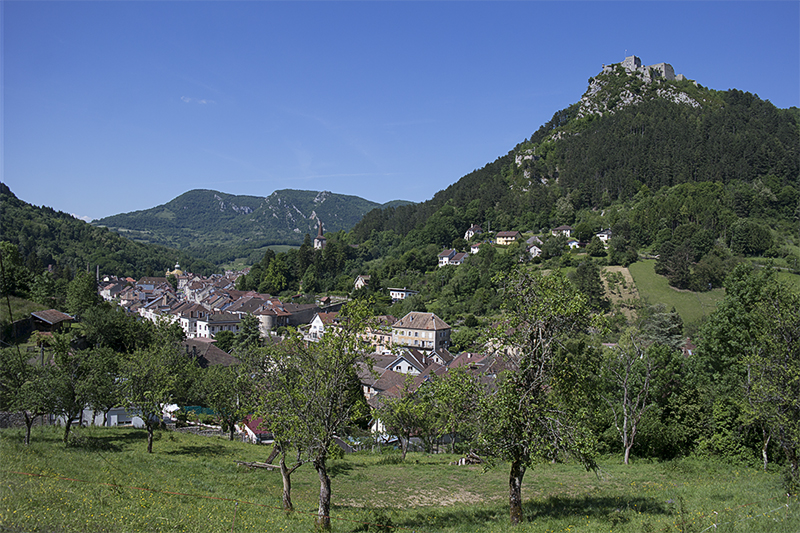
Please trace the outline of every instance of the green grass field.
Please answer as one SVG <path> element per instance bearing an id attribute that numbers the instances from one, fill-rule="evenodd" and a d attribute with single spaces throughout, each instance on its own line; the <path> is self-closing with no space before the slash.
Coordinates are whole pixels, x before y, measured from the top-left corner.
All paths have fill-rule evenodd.
<path id="1" fill-rule="evenodd" d="M 670 287 L 666 278 L 658 275 L 654 271 L 655 260 L 645 260 L 630 264 L 629 270 L 633 278 L 641 298 L 648 304 L 664 303 L 668 309 L 674 307 L 680 315 L 685 324 L 696 323 L 715 310 L 716 306 L 724 297 L 724 289 L 718 288 L 708 292 L 695 292 L 678 290 Z"/>
<path id="2" fill-rule="evenodd" d="M 9 296 L 7 302 L 5 295 L 0 300 L 0 323 L 9 323 L 12 321 L 9 314 L 8 304 L 10 301 L 11 309 L 13 316 L 13 320 L 17 320 L 29 317 L 31 312 L 41 311 L 48 309 L 47 307 L 29 300 L 27 300 L 13 296 Z"/>
<path id="3" fill-rule="evenodd" d="M 443 532 L 726 532 L 730 533 L 800 531 L 800 503 L 782 492 L 779 473 L 693 459 L 662 463 L 639 462 L 625 467 L 616 456 L 603 459 L 598 475 L 570 463 L 534 465 L 524 477 L 523 492 L 527 522 L 516 528 L 508 525 L 507 464 L 485 471 L 479 466 L 451 466 L 454 456 L 411 453 L 404 464 L 385 460 L 396 455 L 361 453 L 331 462 L 333 500 L 332 519 L 334 532 L 385 531 L 426 533 Z M 35 428 L 31 447 L 22 446 L 22 431 L 14 429 L 0 430 L 0 531 L 116 532 L 161 531 L 200 532 L 312 532 L 318 492 L 317 476 L 310 464 L 302 466 L 293 477 L 293 496 L 296 512 L 286 516 L 280 509 L 281 483 L 279 472 L 238 467 L 236 461 L 264 461 L 270 448 L 166 431 L 157 432 L 153 455 L 146 454 L 145 431 L 132 429 L 89 428 L 75 429 L 76 438 L 69 447 L 61 443 L 61 428 Z"/>

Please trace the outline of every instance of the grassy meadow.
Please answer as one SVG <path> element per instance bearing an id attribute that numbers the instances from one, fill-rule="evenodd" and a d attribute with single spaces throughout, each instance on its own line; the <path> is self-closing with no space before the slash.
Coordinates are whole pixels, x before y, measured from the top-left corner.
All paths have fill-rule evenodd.
<path id="1" fill-rule="evenodd" d="M 527 522 L 515 528 L 508 525 L 507 464 L 486 470 L 479 466 L 451 466 L 455 456 L 411 453 L 404 464 L 395 451 L 382 454 L 361 452 L 331 462 L 333 499 L 332 518 L 334 532 L 387 531 L 427 533 L 442 532 L 800 532 L 800 503 L 782 492 L 779 472 L 766 472 L 741 466 L 690 459 L 661 463 L 639 461 L 625 467 L 617 456 L 603 458 L 597 475 L 570 463 L 535 465 L 524 477 L 523 492 Z M 0 430 L 0 531 L 113 532 L 240 532 L 255 531 L 312 532 L 318 492 L 317 476 L 310 464 L 302 466 L 292 477 L 295 512 L 287 516 L 280 509 L 281 481 L 279 472 L 237 466 L 236 461 L 265 461 L 270 448 L 166 431 L 157 432 L 153 455 L 146 454 L 145 431 L 128 428 L 80 428 L 68 447 L 61 442 L 61 428 L 35 428 L 31 447 L 23 446 L 21 429 Z"/>
<path id="2" fill-rule="evenodd" d="M 650 304 L 664 303 L 670 310 L 673 306 L 686 324 L 698 323 L 701 319 L 714 311 L 718 302 L 724 298 L 724 289 L 717 288 L 707 292 L 696 292 L 676 289 L 668 285 L 666 277 L 657 275 L 654 270 L 655 260 L 644 260 L 632 264 L 628 267 L 641 299 Z"/>

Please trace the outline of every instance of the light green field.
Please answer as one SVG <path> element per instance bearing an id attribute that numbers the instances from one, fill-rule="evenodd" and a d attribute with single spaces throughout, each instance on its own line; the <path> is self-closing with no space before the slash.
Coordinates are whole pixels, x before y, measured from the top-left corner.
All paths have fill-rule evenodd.
<path id="1" fill-rule="evenodd" d="M 685 324 L 696 323 L 715 310 L 716 306 L 724 297 L 724 289 L 718 288 L 704 293 L 681 290 L 670 287 L 666 278 L 658 275 L 654 271 L 655 260 L 646 260 L 634 263 L 629 266 L 629 270 L 638 290 L 641 299 L 650 305 L 661 303 L 665 304 L 668 309 L 674 307 L 680 315 Z"/>
<path id="2" fill-rule="evenodd" d="M 47 307 L 34 302 L 13 296 L 8 296 L 8 302 L 4 294 L 0 300 L 0 323 L 7 323 L 11 322 L 8 306 L 10 302 L 12 316 L 14 321 L 29 317 L 29 313 L 48 309 Z"/>
<path id="3" fill-rule="evenodd" d="M 330 463 L 332 479 L 332 520 L 334 532 L 385 531 L 426 533 L 555 532 L 724 532 L 728 533 L 800 531 L 800 503 L 782 492 L 779 473 L 693 459 L 663 463 L 637 462 L 625 467 L 616 455 L 603 459 L 597 475 L 570 463 L 534 465 L 523 478 L 525 524 L 515 528 L 508 525 L 508 467 L 504 463 L 486 471 L 480 466 L 452 466 L 455 456 L 411 453 L 404 464 L 388 459 L 400 456 L 361 452 Z M 0 430 L 0 531 L 117 532 L 260 532 L 313 532 L 319 484 L 311 464 L 302 466 L 293 476 L 294 513 L 286 516 L 280 508 L 281 484 L 279 472 L 237 466 L 236 461 L 264 461 L 270 448 L 166 431 L 157 432 L 153 454 L 147 454 L 144 429 L 75 428 L 76 438 L 68 448 L 61 442 L 62 428 L 36 428 L 30 448 L 21 444 L 22 431 L 13 429 Z"/>

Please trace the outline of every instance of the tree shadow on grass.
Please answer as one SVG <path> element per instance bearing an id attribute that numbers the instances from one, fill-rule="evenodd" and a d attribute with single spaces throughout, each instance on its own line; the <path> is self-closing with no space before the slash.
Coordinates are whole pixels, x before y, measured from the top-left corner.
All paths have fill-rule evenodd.
<path id="1" fill-rule="evenodd" d="M 112 433 L 103 433 L 102 428 L 80 428 L 76 427 L 71 430 L 67 448 L 78 450 L 93 452 L 97 451 L 114 452 L 121 452 L 125 448 L 139 443 L 142 439 L 142 435 L 136 431 L 116 431 Z"/>
<path id="2" fill-rule="evenodd" d="M 670 515 L 671 508 L 664 502 L 651 498 L 636 496 L 606 497 L 591 496 L 575 497 L 551 496 L 542 501 L 529 501 L 522 506 L 527 521 L 534 521 L 537 517 L 557 518 L 555 519 L 578 515 L 597 519 L 606 518 L 613 522 L 625 512 L 630 511 L 652 515 Z"/>
<path id="3" fill-rule="evenodd" d="M 333 461 L 328 465 L 327 469 L 328 475 L 332 478 L 342 475 L 347 475 L 354 469 L 353 465 L 347 462 L 343 461 Z"/>
<path id="4" fill-rule="evenodd" d="M 183 445 L 174 450 L 163 452 L 166 455 L 192 455 L 213 456 L 227 453 L 227 449 L 225 446 L 218 444 L 205 444 L 203 445 Z"/>
<path id="5" fill-rule="evenodd" d="M 594 496 L 572 497 L 552 496 L 544 500 L 528 501 L 522 506 L 526 522 L 535 522 L 542 519 L 558 520 L 578 516 L 601 521 L 607 521 L 610 527 L 628 521 L 633 514 L 660 515 L 671 515 L 672 506 L 653 498 L 639 497 L 600 497 Z M 419 527 L 423 525 L 432 529 L 448 527 L 455 527 L 467 530 L 484 528 L 492 524 L 507 523 L 509 519 L 508 505 L 493 505 L 489 504 L 485 506 L 469 508 L 432 507 L 428 509 L 421 509 L 396 521 L 395 526 L 411 528 Z"/>

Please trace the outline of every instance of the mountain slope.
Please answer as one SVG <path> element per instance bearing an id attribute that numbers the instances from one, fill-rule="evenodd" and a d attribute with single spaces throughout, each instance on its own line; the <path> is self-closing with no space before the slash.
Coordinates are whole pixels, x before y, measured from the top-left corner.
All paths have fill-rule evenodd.
<path id="1" fill-rule="evenodd" d="M 138 277 L 145 275 L 161 275 L 179 262 L 186 271 L 209 274 L 216 268 L 208 262 L 198 260 L 184 252 L 163 247 L 133 242 L 107 229 L 93 226 L 70 215 L 50 208 L 31 205 L 17 198 L 5 184 L 0 183 L 0 225 L 2 232 L 0 239 L 16 245 L 22 258 L 35 273 L 50 264 L 57 265 L 61 268 L 69 267 L 73 272 L 89 268 L 93 270 L 98 264 L 102 274 Z"/>
<path id="2" fill-rule="evenodd" d="M 655 75 L 650 69 L 626 69 L 622 64 L 608 66 L 589 81 L 589 86 L 580 101 L 554 114 L 553 118 L 507 154 L 469 174 L 424 203 L 368 214 L 353 230 L 354 242 L 366 241 L 373 231 L 391 230 L 402 236 L 418 231 L 427 235 L 437 235 L 429 220 L 437 214 L 454 209 L 448 232 L 440 232 L 434 242 L 447 247 L 472 224 L 480 224 L 485 228 L 528 231 L 574 223 L 579 210 L 598 210 L 632 199 L 637 193 L 691 183 L 713 182 L 724 185 L 724 194 L 738 216 L 752 216 L 759 197 L 775 198 L 777 212 L 795 212 L 792 204 L 800 188 L 800 113 L 797 108 L 779 109 L 755 95 L 737 90 L 715 91 L 687 80 Z"/>
<path id="3" fill-rule="evenodd" d="M 120 214 L 93 221 L 93 225 L 104 226 L 142 242 L 152 242 L 203 253 L 203 249 L 220 245 L 254 247 L 270 244 L 301 244 L 305 234 L 316 235 L 318 218 L 322 223 L 325 232 L 349 231 L 365 213 L 382 205 L 357 197 L 323 192 L 291 190 L 277 190 L 267 197 L 233 195 L 211 190 L 193 190 L 183 194 L 165 204 L 146 210 Z"/>

